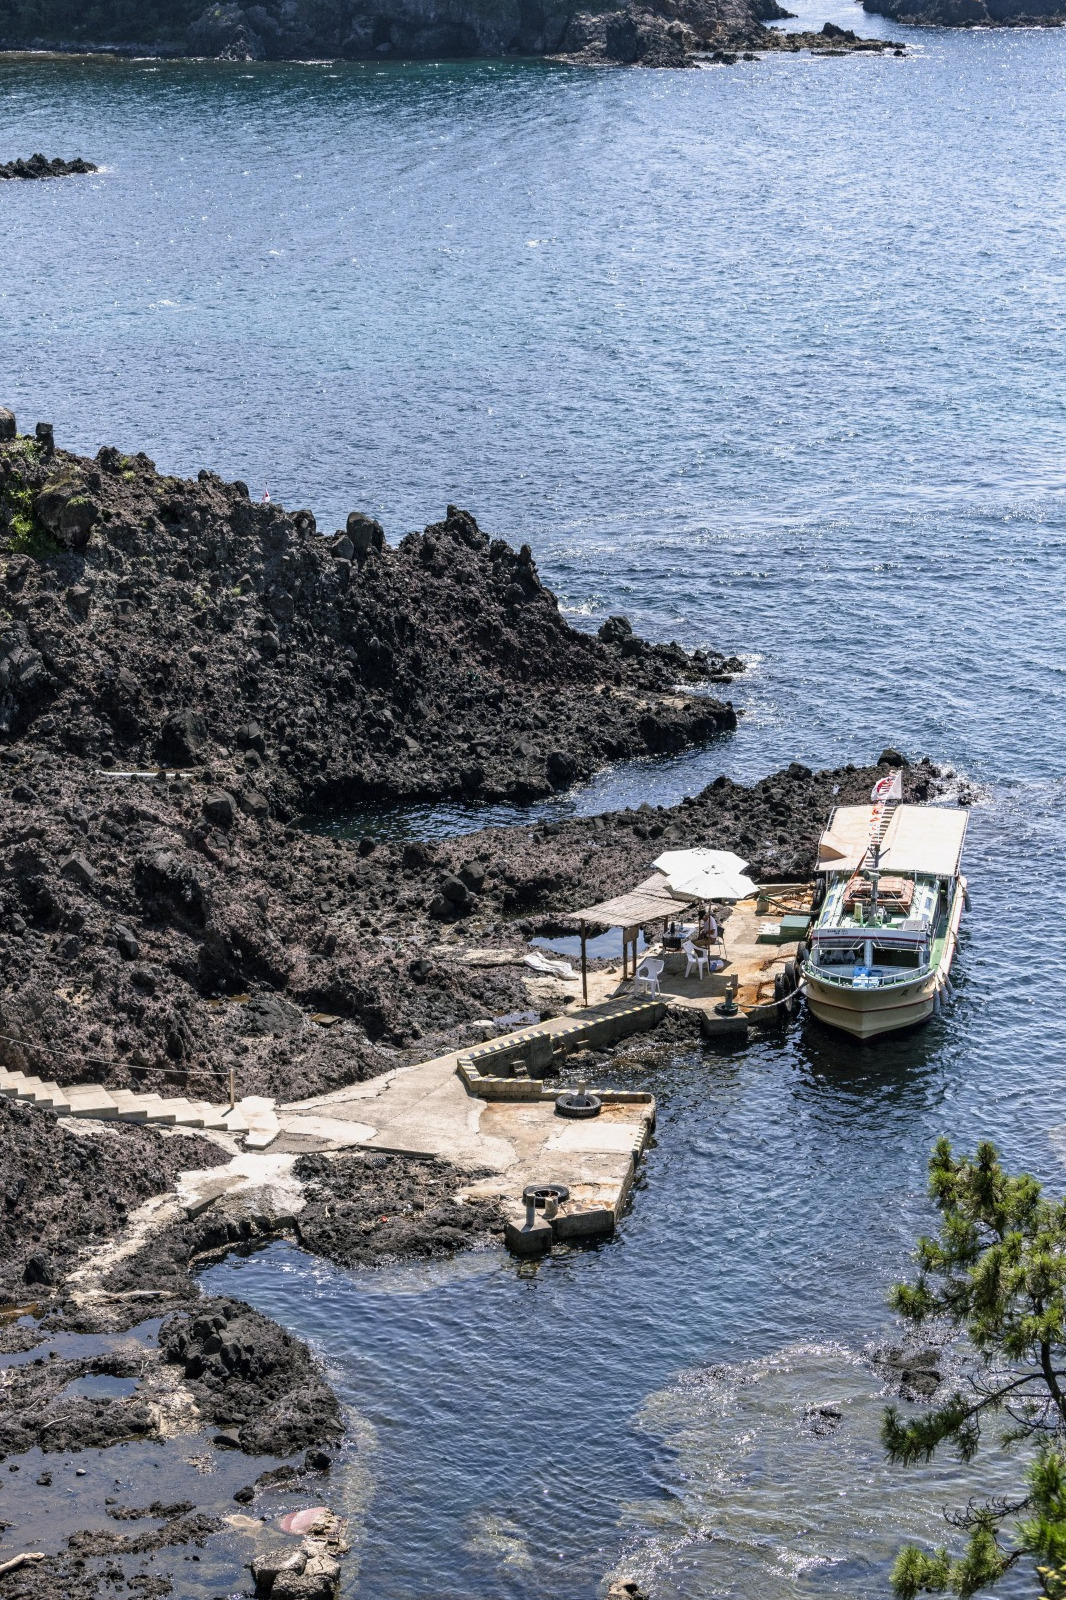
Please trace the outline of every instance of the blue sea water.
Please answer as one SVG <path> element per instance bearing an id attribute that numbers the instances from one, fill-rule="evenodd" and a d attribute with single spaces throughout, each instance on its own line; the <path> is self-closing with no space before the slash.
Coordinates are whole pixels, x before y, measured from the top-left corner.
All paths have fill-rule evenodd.
<path id="1" fill-rule="evenodd" d="M 863 1050 L 806 1024 L 733 1054 L 685 1053 L 618 1069 L 660 1097 L 659 1136 L 618 1239 L 525 1273 L 492 1252 L 434 1271 L 347 1275 L 281 1247 L 210 1274 L 314 1341 L 352 1410 L 357 1445 L 335 1482 L 353 1512 L 350 1596 L 376 1600 L 592 1600 L 612 1569 L 645 1578 L 656 1598 L 882 1596 L 900 1537 L 942 1538 L 939 1507 L 1011 1476 L 1000 1460 L 964 1481 L 947 1465 L 909 1474 L 884 1467 L 876 1442 L 878 1387 L 856 1356 L 891 1327 L 883 1296 L 928 1217 L 923 1166 L 934 1137 L 997 1137 L 1010 1160 L 1061 1186 L 1056 1130 L 1066 1121 L 1062 1036 L 1062 826 L 1066 436 L 1066 36 L 1055 30 L 945 34 L 889 26 L 841 0 L 803 2 L 801 23 L 833 21 L 908 39 L 907 58 L 783 59 L 687 73 L 581 72 L 537 63 L 236 65 L 0 60 L 0 160 L 38 150 L 99 160 L 99 177 L 0 187 L 0 397 L 26 426 L 48 417 L 66 447 L 145 449 L 168 472 L 212 467 L 336 527 L 355 506 L 375 513 L 393 539 L 462 503 L 490 530 L 533 545 L 543 574 L 579 626 L 621 609 L 648 635 L 742 653 L 750 669 L 731 691 L 744 712 L 738 734 L 700 754 L 606 774 L 566 803 L 582 808 L 678 798 L 722 771 L 750 779 L 796 758 L 812 765 L 869 759 L 888 741 L 948 765 L 980 788 L 966 855 L 973 896 L 950 1008 L 921 1034 Z M 804 1407 L 836 1401 L 845 1419 L 830 1438 L 811 1435 Z M 477 818 L 421 816 L 412 827 L 471 826 Z"/>

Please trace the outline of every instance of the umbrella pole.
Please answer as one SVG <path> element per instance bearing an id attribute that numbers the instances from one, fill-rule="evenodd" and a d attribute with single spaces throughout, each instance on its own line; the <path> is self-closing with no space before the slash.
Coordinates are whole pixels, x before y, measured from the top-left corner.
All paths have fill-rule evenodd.
<path id="1" fill-rule="evenodd" d="M 586 925 L 583 919 L 580 924 L 581 950 L 581 966 L 583 1002 L 587 1008 L 588 1002 L 587 974 L 586 929 Z"/>

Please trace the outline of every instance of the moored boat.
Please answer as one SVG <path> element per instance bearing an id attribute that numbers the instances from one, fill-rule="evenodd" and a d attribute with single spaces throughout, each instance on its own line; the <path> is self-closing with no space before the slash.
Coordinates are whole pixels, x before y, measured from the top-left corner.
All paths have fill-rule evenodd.
<path id="1" fill-rule="evenodd" d="M 811 931 L 802 967 L 809 1009 L 821 1021 L 864 1040 L 923 1022 L 939 1010 L 953 960 L 967 887 L 960 869 L 968 817 L 965 809 L 901 804 L 901 774 L 893 773 L 874 788 L 871 806 L 838 807 L 819 842 L 818 872 L 825 877 L 824 897 Z"/>

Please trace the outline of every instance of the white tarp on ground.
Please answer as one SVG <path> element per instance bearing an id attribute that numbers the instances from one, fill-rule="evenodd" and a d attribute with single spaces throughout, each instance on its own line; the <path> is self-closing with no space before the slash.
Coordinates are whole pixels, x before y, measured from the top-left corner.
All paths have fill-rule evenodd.
<path id="1" fill-rule="evenodd" d="M 701 847 L 665 852 L 653 864 L 668 877 L 671 893 L 687 899 L 735 901 L 758 894 L 757 886 L 743 872 L 747 862 L 732 852 Z"/>
<path id="2" fill-rule="evenodd" d="M 968 813 L 965 809 L 931 806 L 899 805 L 893 813 L 881 847 L 879 865 L 882 872 L 950 877 L 957 873 L 968 821 Z M 819 843 L 818 870 L 832 872 L 856 871 L 862 864 L 868 848 L 872 805 L 838 807 Z"/>

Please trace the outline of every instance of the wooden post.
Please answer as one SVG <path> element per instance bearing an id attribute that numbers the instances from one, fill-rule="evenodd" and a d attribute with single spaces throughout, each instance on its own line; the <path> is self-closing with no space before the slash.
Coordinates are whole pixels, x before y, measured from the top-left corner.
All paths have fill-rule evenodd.
<path id="1" fill-rule="evenodd" d="M 587 972 L 586 931 L 586 925 L 583 919 L 580 924 L 582 989 L 584 1006 L 588 1006 Z"/>
<path id="2" fill-rule="evenodd" d="M 231 1110 L 235 1108 L 235 1068 L 230 1067 L 229 1072 L 229 1105 Z"/>

